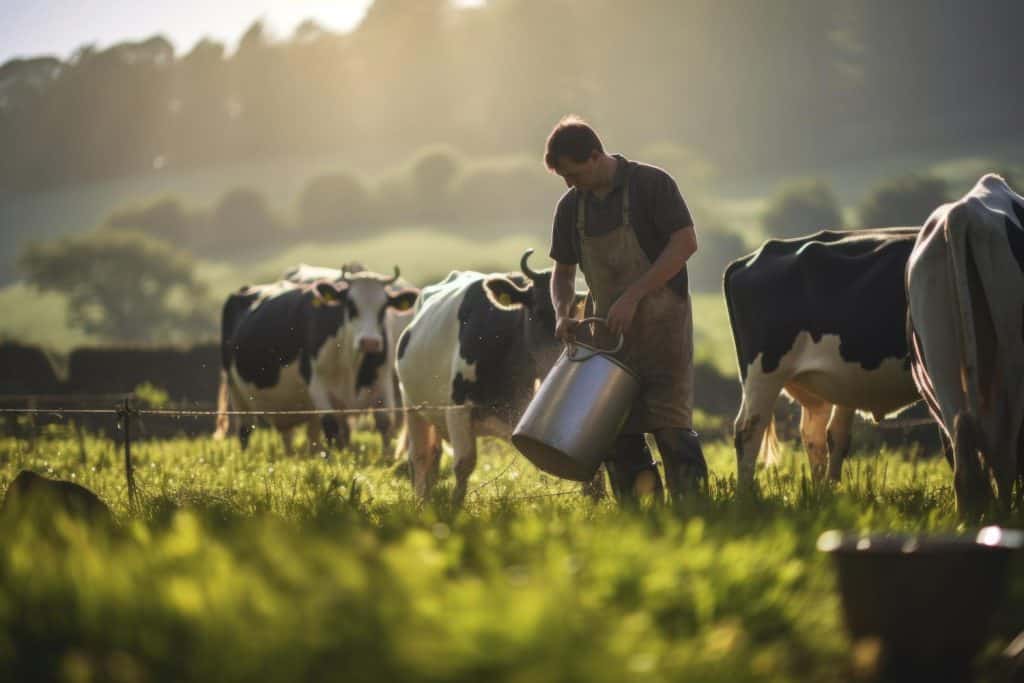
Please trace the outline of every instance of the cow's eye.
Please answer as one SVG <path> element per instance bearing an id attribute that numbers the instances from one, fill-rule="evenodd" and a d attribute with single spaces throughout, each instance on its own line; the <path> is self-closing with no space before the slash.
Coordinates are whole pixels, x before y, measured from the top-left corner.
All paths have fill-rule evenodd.
<path id="1" fill-rule="evenodd" d="M 358 310 L 354 303 L 350 301 L 346 301 L 347 311 L 350 318 L 358 318 Z"/>

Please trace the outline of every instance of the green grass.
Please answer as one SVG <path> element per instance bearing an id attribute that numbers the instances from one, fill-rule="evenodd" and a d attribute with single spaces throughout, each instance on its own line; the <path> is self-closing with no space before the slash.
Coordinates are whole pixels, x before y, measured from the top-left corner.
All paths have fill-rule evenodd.
<path id="1" fill-rule="evenodd" d="M 321 243 L 302 242 L 272 257 L 243 266 L 233 267 L 218 263 L 203 264 L 200 273 L 213 291 L 227 293 L 248 282 L 274 280 L 285 270 L 301 262 L 338 267 L 356 259 L 374 271 L 390 274 L 394 265 L 398 265 L 404 278 L 420 286 L 439 281 L 452 270 L 518 271 L 520 258 L 526 248 L 536 250 L 530 261 L 533 267 L 539 269 L 550 266 L 546 230 L 523 224 L 502 225 L 501 238 L 491 239 L 456 234 L 438 226 L 399 227 L 385 231 L 379 236 L 345 242 Z"/>
<path id="2" fill-rule="evenodd" d="M 633 510 L 579 496 L 576 485 L 543 476 L 500 441 L 484 440 L 464 510 L 451 510 L 449 458 L 445 456 L 439 490 L 430 504 L 418 506 L 405 479 L 394 472 L 374 434 L 358 431 L 351 449 L 328 457 L 285 458 L 278 436 L 258 431 L 249 450 L 242 452 L 236 443 L 184 438 L 137 444 L 134 450 L 144 502 L 136 513 L 128 512 L 120 453 L 114 442 L 90 436 L 81 445 L 64 427 L 50 427 L 33 441 L 0 439 L 0 492 L 22 467 L 85 484 L 107 500 L 120 520 L 121 532 L 110 537 L 63 520 L 48 534 L 6 525 L 0 547 L 0 680 L 265 681 L 327 680 L 468 681 L 487 680 L 658 681 L 847 681 L 856 672 L 842 625 L 832 566 L 813 546 L 825 529 L 944 531 L 958 530 L 945 462 L 906 460 L 898 451 L 852 457 L 844 484 L 831 491 L 808 486 L 803 456 L 787 453 L 780 468 L 760 472 L 761 495 L 739 503 L 733 493 L 733 454 L 725 442 L 707 444 L 712 479 L 709 496 L 675 509 L 644 506 Z M 982 670 L 995 670 L 994 652 L 1024 623 L 1024 575 L 1019 564 Z M 1020 513 L 1004 523 L 1024 526 Z"/>

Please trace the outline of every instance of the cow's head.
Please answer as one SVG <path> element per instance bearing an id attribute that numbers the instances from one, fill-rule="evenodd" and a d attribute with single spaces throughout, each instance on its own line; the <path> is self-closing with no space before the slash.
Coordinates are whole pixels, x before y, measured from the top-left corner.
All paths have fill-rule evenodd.
<path id="1" fill-rule="evenodd" d="M 554 336 L 555 314 L 550 295 L 551 270 L 536 272 L 528 266 L 528 259 L 534 249 L 527 249 L 521 258 L 520 267 L 522 275 L 493 276 L 486 279 L 483 284 L 486 294 L 499 309 L 522 311 L 523 337 L 527 350 L 537 360 L 542 372 L 546 372 L 557 356 L 561 346 Z"/>
<path id="2" fill-rule="evenodd" d="M 368 271 L 345 274 L 344 281 L 347 287 L 346 303 L 348 323 L 356 351 L 367 353 L 379 353 L 385 350 L 384 321 L 388 309 L 399 311 L 409 310 L 415 303 L 420 291 L 411 287 L 392 289 L 400 274 L 399 268 L 395 265 L 394 276 L 390 278 Z"/>

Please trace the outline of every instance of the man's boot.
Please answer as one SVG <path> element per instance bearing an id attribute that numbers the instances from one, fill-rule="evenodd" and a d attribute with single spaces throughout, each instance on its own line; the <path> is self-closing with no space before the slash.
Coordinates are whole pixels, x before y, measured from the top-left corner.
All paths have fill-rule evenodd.
<path id="1" fill-rule="evenodd" d="M 659 503 L 663 498 L 663 485 L 656 463 L 643 435 L 631 434 L 618 437 L 614 445 L 612 455 L 605 461 L 614 494 L 620 503 L 637 502 L 641 497 L 652 496 Z"/>
<path id="2" fill-rule="evenodd" d="M 671 497 L 676 500 L 705 490 L 708 476 L 708 470 L 697 433 L 691 429 L 674 428 L 657 431 L 654 436 L 660 452 L 665 470 L 666 483 Z"/>

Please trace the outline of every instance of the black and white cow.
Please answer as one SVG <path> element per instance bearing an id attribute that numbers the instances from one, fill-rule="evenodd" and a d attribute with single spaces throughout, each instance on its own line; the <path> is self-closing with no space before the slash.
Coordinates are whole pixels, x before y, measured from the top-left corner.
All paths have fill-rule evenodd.
<path id="1" fill-rule="evenodd" d="M 370 408 L 384 408 L 386 412 L 373 412 L 373 418 L 377 429 L 381 435 L 383 445 L 386 451 L 391 434 L 402 422 L 401 414 L 392 411 L 400 406 L 400 394 L 395 368 L 397 340 L 412 319 L 414 309 L 411 305 L 404 308 L 400 306 L 388 307 L 384 319 L 384 332 L 385 348 L 383 352 L 365 353 L 358 374 L 358 386 L 370 386 L 373 394 L 368 400 Z M 341 282 L 351 275 L 367 271 L 363 264 L 354 261 L 344 264 L 340 270 L 301 263 L 282 274 L 284 280 L 300 284 L 311 284 L 319 280 Z M 414 290 L 412 284 L 398 276 L 388 287 L 389 291 Z"/>
<path id="2" fill-rule="evenodd" d="M 369 272 L 348 274 L 340 281 L 319 280 L 306 285 L 287 281 L 246 287 L 229 296 L 222 310 L 222 373 L 217 434 L 222 436 L 228 431 L 227 407 L 245 411 L 359 409 L 369 407 L 375 395 L 373 383 L 377 375 L 366 370 L 363 362 L 369 353 L 384 358 L 386 346 L 384 323 L 387 308 L 410 308 L 419 294 L 414 288 L 393 292 L 387 289 L 399 276 L 397 266 L 393 279 Z M 319 422 L 300 415 L 269 415 L 266 420 L 282 431 L 306 422 L 314 432 L 321 423 L 328 439 L 344 445 L 348 439 L 347 424 L 328 414 Z M 239 435 L 244 447 L 253 422 L 243 420 Z"/>
<path id="3" fill-rule="evenodd" d="M 847 231 L 823 231 L 796 239 L 766 241 L 759 250 L 730 264 L 724 274 L 724 289 L 737 355 L 744 398 L 734 424 L 739 486 L 745 490 L 753 486 L 756 459 L 760 451 L 770 460 L 776 449 L 773 412 L 778 395 L 784 391 L 801 405 L 801 435 L 815 479 L 840 479 L 843 459 L 849 449 L 853 411 L 871 413 L 876 420 L 920 400 L 910 373 L 906 329 L 907 304 L 903 283 L 905 266 L 918 231 L 912 227 Z"/>
<path id="4" fill-rule="evenodd" d="M 426 498 L 437 476 L 441 438 L 452 444 L 456 482 L 453 498 L 457 505 L 465 497 L 467 482 L 476 464 L 476 436 L 491 435 L 507 439 L 534 394 L 536 382 L 548 372 L 562 349 L 554 335 L 554 313 L 549 292 L 551 271 L 533 272 L 526 262 L 532 250 L 525 251 L 520 264 L 522 274 L 487 274 L 453 271 L 444 281 L 423 288 L 413 320 L 399 340 L 397 368 L 402 389 L 408 435 L 408 454 L 416 493 Z M 439 411 L 435 406 L 454 406 Z"/>
<path id="5" fill-rule="evenodd" d="M 1024 197 L 1014 192 L 1001 177 L 988 173 L 963 198 L 935 209 L 922 229 L 910 257 L 906 279 L 910 311 L 914 377 L 933 414 L 953 449 L 954 487 L 959 511 L 968 517 L 978 513 L 993 497 L 990 479 L 995 482 L 997 499 L 1005 510 L 1010 507 L 1013 482 L 1024 473 Z"/>

